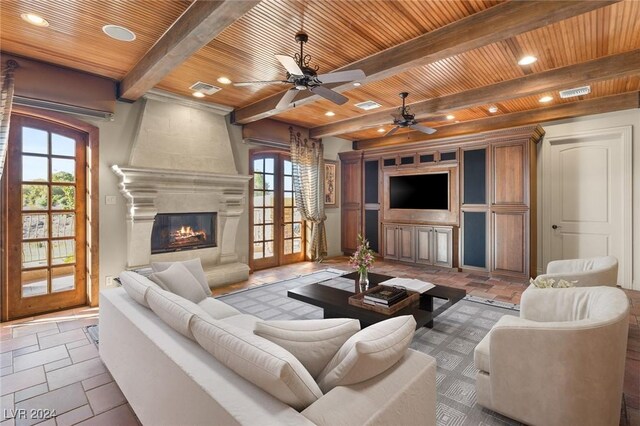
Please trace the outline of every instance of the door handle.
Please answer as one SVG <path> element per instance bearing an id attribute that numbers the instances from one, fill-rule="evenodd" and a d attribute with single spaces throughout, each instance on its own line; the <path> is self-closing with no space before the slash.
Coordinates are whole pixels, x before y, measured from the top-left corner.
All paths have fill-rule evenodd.
<path id="1" fill-rule="evenodd" d="M 557 229 L 562 228 L 559 226 L 554 224 L 553 226 L 552 224 L 552 229 L 556 230 Z"/>

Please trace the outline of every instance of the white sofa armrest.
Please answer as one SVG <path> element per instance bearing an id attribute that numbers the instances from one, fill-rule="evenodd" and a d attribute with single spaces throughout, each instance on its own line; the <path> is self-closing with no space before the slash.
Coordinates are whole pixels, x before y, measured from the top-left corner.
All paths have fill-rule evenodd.
<path id="1" fill-rule="evenodd" d="M 378 425 L 435 425 L 436 395 L 436 360 L 431 356 L 409 349 L 402 360 L 384 373 L 364 382 L 347 386 L 337 386 L 302 412 L 303 415 L 317 425 L 339 425 L 343 426 Z"/>

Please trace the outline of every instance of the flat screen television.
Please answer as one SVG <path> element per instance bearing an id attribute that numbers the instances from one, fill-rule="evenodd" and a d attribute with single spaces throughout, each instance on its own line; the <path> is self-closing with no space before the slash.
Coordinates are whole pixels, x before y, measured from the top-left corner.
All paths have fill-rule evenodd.
<path id="1" fill-rule="evenodd" d="M 449 210 L 449 173 L 433 173 L 429 174 L 411 175 L 389 176 L 390 185 L 389 192 L 391 209 L 408 209 L 431 210 Z"/>

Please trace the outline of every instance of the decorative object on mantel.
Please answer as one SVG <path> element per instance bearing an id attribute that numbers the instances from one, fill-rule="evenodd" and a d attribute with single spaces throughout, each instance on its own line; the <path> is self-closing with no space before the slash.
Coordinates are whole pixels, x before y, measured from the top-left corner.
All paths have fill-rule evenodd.
<path id="1" fill-rule="evenodd" d="M 535 279 L 530 278 L 530 284 L 531 284 L 538 288 L 569 288 L 574 287 L 579 281 L 568 281 L 563 279 L 559 279 L 557 283 L 555 279 L 551 278 L 545 278 L 539 277 Z"/>
<path id="2" fill-rule="evenodd" d="M 290 127 L 291 156 L 293 175 L 293 186 L 296 205 L 304 220 L 312 224 L 310 249 L 309 256 L 312 260 L 321 261 L 327 254 L 327 245 L 325 225 L 326 216 L 324 209 L 324 169 L 323 146 L 321 141 L 310 141 L 301 138 L 301 133 L 294 133 Z"/>
<path id="3" fill-rule="evenodd" d="M 368 275 L 368 271 L 372 266 L 375 259 L 373 253 L 369 246 L 369 241 L 360 234 L 358 236 L 358 246 L 354 254 L 349 260 L 350 264 L 359 272 L 359 287 L 361 293 L 367 290 L 369 285 Z"/>
<path id="4" fill-rule="evenodd" d="M 14 91 L 14 70 L 19 67 L 18 63 L 13 60 L 8 60 L 2 69 L 0 97 L 0 177 L 2 177 L 5 160 L 6 155 L 10 121 Z"/>

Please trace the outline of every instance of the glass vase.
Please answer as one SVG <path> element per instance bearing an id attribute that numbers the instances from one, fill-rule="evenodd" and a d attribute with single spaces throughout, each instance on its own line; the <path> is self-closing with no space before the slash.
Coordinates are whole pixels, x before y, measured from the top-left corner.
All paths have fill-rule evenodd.
<path id="1" fill-rule="evenodd" d="M 367 269 L 364 269 L 359 271 L 359 278 L 358 282 L 360 290 L 360 292 L 364 292 L 365 291 L 369 288 L 369 284 L 368 273 Z"/>

